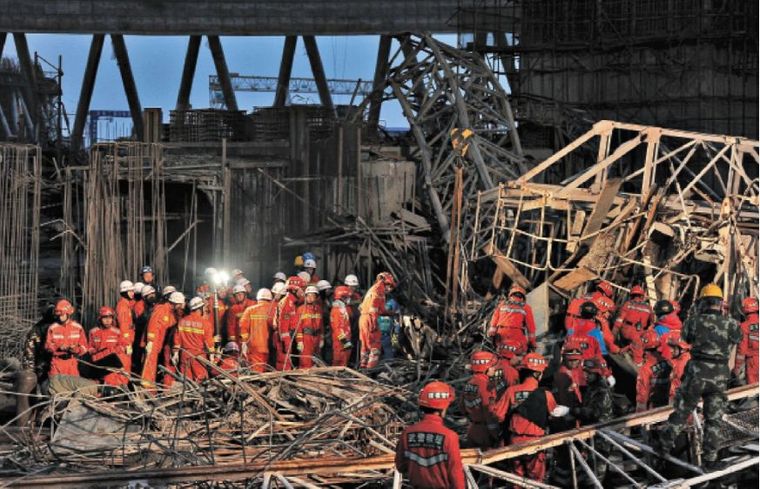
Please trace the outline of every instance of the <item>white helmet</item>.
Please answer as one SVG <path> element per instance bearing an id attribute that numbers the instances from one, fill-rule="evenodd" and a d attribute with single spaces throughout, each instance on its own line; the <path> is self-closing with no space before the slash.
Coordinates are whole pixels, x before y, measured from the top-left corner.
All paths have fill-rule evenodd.
<path id="1" fill-rule="evenodd" d="M 180 292 L 172 292 L 170 296 L 169 297 L 169 302 L 170 302 L 174 304 L 180 304 L 184 305 L 185 301 L 185 295 Z"/>
<path id="2" fill-rule="evenodd" d="M 285 283 L 281 282 L 276 282 L 272 287 L 271 291 L 273 295 L 284 295 L 287 291 L 287 287 Z"/>
<path id="3" fill-rule="evenodd" d="M 302 271 L 297 274 L 297 276 L 300 278 L 306 283 L 308 284 L 311 280 L 311 277 L 308 272 Z"/>
<path id="4" fill-rule="evenodd" d="M 287 281 L 287 276 L 282 272 L 276 272 L 273 277 L 275 281 L 280 280 L 284 282 Z"/>
<path id="5" fill-rule="evenodd" d="M 168 285 L 162 289 L 162 296 L 166 296 L 171 294 L 177 291 L 175 287 L 171 285 Z"/>
<path id="6" fill-rule="evenodd" d="M 142 294 L 142 291 L 145 285 L 141 282 L 135 282 L 133 288 L 134 292 L 137 294 Z"/>
<path id="7" fill-rule="evenodd" d="M 265 288 L 262 288 L 257 291 L 256 298 L 257 301 L 272 301 L 273 297 L 272 293 L 269 289 Z"/>
<path id="8" fill-rule="evenodd" d="M 332 287 L 330 283 L 326 280 L 319 280 L 316 285 L 317 289 L 321 292 L 327 290 L 332 289 Z"/>
<path id="9" fill-rule="evenodd" d="M 213 276 L 217 274 L 218 273 L 217 269 L 216 269 L 212 267 L 209 267 L 205 269 L 204 274 L 207 276 Z"/>
<path id="10" fill-rule="evenodd" d="M 305 294 L 318 294 L 319 292 L 318 288 L 317 287 L 313 285 L 308 285 L 305 290 Z"/>
<path id="11" fill-rule="evenodd" d="M 353 274 L 350 274 L 345 277 L 344 282 L 346 286 L 358 287 L 359 285 L 359 281 L 357 276 Z"/>
<path id="12" fill-rule="evenodd" d="M 128 280 L 125 280 L 120 283 L 119 289 L 120 287 L 120 292 L 122 293 L 130 291 L 134 291 L 134 283 Z"/>
<path id="13" fill-rule="evenodd" d="M 202 308 L 205 304 L 202 298 L 196 296 L 191 299 L 189 303 L 189 309 L 192 311 Z"/>
<path id="14" fill-rule="evenodd" d="M 237 284 L 239 285 L 235 285 L 232 290 L 233 295 L 236 294 L 240 293 L 244 293 L 245 294 L 247 292 L 244 286 Z"/>
<path id="15" fill-rule="evenodd" d="M 242 270 L 238 269 L 233 269 L 231 273 L 231 276 L 234 277 L 238 275 L 242 275 L 243 274 Z"/>
<path id="16" fill-rule="evenodd" d="M 244 278 L 240 278 L 236 283 L 236 285 L 242 286 L 245 287 L 246 285 L 250 285 L 251 283 L 248 279 Z"/>
<path id="17" fill-rule="evenodd" d="M 313 259 L 307 259 L 303 261 L 305 262 L 304 263 L 303 267 L 306 268 L 312 268 L 316 269 L 317 265 L 315 260 Z"/>
<path id="18" fill-rule="evenodd" d="M 146 297 L 152 294 L 153 294 L 157 293 L 154 287 L 150 285 L 144 285 L 141 293 L 143 297 Z"/>

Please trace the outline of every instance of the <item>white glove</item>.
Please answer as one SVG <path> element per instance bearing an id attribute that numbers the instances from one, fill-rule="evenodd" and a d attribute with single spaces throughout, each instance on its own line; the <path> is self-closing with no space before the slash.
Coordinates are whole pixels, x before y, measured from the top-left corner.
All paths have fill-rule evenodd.
<path id="1" fill-rule="evenodd" d="M 241 349 L 240 356 L 243 357 L 247 356 L 248 348 L 248 343 L 246 342 L 241 345 Z"/>
<path id="2" fill-rule="evenodd" d="M 179 364 L 179 351 L 175 351 L 172 353 L 171 360 L 172 364 L 176 366 Z"/>
<path id="3" fill-rule="evenodd" d="M 570 413 L 569 412 L 569 407 L 561 405 L 559 405 L 553 409 L 550 414 L 553 417 L 561 417 L 565 416 Z"/>
<path id="4" fill-rule="evenodd" d="M 606 378 L 608 384 L 610 388 L 613 388 L 616 384 L 616 380 L 614 376 L 611 375 Z"/>

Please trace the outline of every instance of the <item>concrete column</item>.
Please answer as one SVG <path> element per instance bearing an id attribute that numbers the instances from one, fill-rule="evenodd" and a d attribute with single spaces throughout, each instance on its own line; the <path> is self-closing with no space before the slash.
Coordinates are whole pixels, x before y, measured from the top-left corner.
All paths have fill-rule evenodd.
<path id="1" fill-rule="evenodd" d="M 321 59 L 316 41 L 314 36 L 303 36 L 304 43 L 306 48 L 307 55 L 309 59 L 312 71 L 317 87 L 322 105 L 329 109 L 331 112 L 335 113 L 335 109 L 332 100 Z"/>
<path id="2" fill-rule="evenodd" d="M 228 110 L 233 111 L 238 111 L 238 107 L 229 72 L 224 55 L 223 49 L 220 40 L 218 36 L 208 36 L 209 47 L 214 61 L 217 73 L 222 89 L 225 100 L 225 104 Z"/>
<path id="3" fill-rule="evenodd" d="M 274 107 L 283 107 L 287 100 L 288 92 L 297 40 L 297 36 L 287 36 L 285 40 L 278 78 L 274 103 Z"/>
<path id="4" fill-rule="evenodd" d="M 194 77 L 196 69 L 201 41 L 201 36 L 197 35 L 189 36 L 188 44 L 183 69 L 182 77 L 177 99 L 175 110 L 188 110 L 190 106 L 189 99 L 191 92 Z"/>
<path id="5" fill-rule="evenodd" d="M 90 106 L 92 96 L 105 37 L 103 34 L 95 34 L 92 39 L 87 62 L 81 88 L 73 129 L 71 135 L 71 142 L 72 152 L 76 152 L 80 148 L 84 127 Z"/>
<path id="6" fill-rule="evenodd" d="M 131 68 L 127 49 L 122 35 L 118 34 L 112 34 L 111 39 L 115 55 L 120 72 L 132 119 L 136 139 L 140 141 L 144 140 L 144 130 L 141 106 L 138 93 Z"/>

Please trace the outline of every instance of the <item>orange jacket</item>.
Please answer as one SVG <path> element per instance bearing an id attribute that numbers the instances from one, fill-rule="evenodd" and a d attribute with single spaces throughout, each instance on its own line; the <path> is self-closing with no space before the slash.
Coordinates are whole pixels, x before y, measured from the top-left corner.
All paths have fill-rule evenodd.
<path id="1" fill-rule="evenodd" d="M 350 317 L 348 313 L 347 308 L 341 301 L 334 301 L 330 314 L 330 325 L 333 349 L 336 350 L 342 349 L 342 342 L 351 341 L 351 330 Z"/>
<path id="2" fill-rule="evenodd" d="M 306 336 L 310 337 L 314 340 L 321 340 L 323 337 L 323 319 L 320 306 L 316 303 L 312 304 L 302 304 L 297 310 L 296 342 L 301 344 Z"/>
<path id="3" fill-rule="evenodd" d="M 509 338 L 513 338 L 523 342 L 527 342 L 530 346 L 535 347 L 536 343 L 536 329 L 534 317 L 531 306 L 526 303 L 509 299 L 500 301 L 493 313 L 490 324 L 488 336 L 496 336 L 502 339 Z"/>
<path id="4" fill-rule="evenodd" d="M 444 489 L 465 489 L 464 471 L 461 459 L 458 434 L 444 426 L 442 418 L 435 414 L 425 414 L 421 421 L 405 428 L 400 437 L 396 448 L 395 463 L 397 470 L 408 478 L 412 487 Z"/>
<path id="5" fill-rule="evenodd" d="M 81 325 L 71 319 L 67 319 L 63 324 L 57 322 L 52 324 L 49 328 L 47 334 L 44 347 L 52 356 L 50 367 L 49 376 L 53 376 L 59 374 L 78 376 L 79 372 L 76 356 L 82 355 L 86 353 L 88 349 L 87 340 L 85 332 Z"/>
<path id="6" fill-rule="evenodd" d="M 381 282 L 377 282 L 366 293 L 359 307 L 359 310 L 362 315 L 369 315 L 372 320 L 376 320 L 378 316 L 386 315 L 385 302 L 386 304 L 385 289 L 385 285 Z"/>
<path id="7" fill-rule="evenodd" d="M 504 396 L 495 403 L 492 409 L 493 414 L 499 422 L 504 422 L 511 413 L 509 420 L 509 430 L 512 435 L 537 437 L 546 435 L 546 429 L 535 424 L 514 411 L 521 403 L 527 399 L 530 394 L 538 388 L 538 381 L 533 377 L 528 377 L 525 381 L 519 384 L 509 387 Z M 552 393 L 548 391 L 545 391 L 547 415 L 556 408 L 557 404 Z"/>
<path id="8" fill-rule="evenodd" d="M 684 351 L 676 358 L 670 357 L 668 361 L 671 367 L 669 394 L 669 399 L 671 402 L 674 400 L 676 391 L 680 387 L 686 366 L 690 359 L 690 354 L 688 351 Z"/>
<path id="9" fill-rule="evenodd" d="M 97 326 L 90 330 L 89 335 L 89 347 L 92 359 L 95 362 L 111 354 L 116 354 L 125 369 L 128 369 L 131 362 L 131 356 L 127 354 L 127 347 L 131 345 L 121 332 L 116 324 L 109 327 Z M 110 372 L 103 378 L 103 382 L 108 385 L 122 385 L 128 383 L 129 379 L 126 375 L 116 372 Z"/>
<path id="10" fill-rule="evenodd" d="M 144 314 L 146 307 L 145 301 L 141 299 L 142 300 L 136 300 L 133 309 L 135 319 L 140 317 Z"/>
<path id="11" fill-rule="evenodd" d="M 494 374 L 490 379 L 492 385 L 497 399 L 502 397 L 508 388 L 519 383 L 519 372 L 510 364 L 508 359 L 500 357 L 494 369 Z"/>
<path id="12" fill-rule="evenodd" d="M 161 304 L 157 304 L 153 310 L 146 329 L 146 336 L 147 342 L 154 342 L 159 339 L 163 344 L 163 339 L 166 331 L 177 323 L 177 321 L 173 310 L 173 306 L 169 303 L 165 303 Z M 162 345 L 154 343 L 153 348 L 160 348 Z"/>
<path id="13" fill-rule="evenodd" d="M 656 407 L 667 404 L 668 400 L 668 386 L 670 382 L 671 367 L 658 351 L 650 350 L 646 354 L 643 366 L 639 369 L 636 382 L 636 407 L 637 411 L 642 411 L 652 407 Z"/>
<path id="14" fill-rule="evenodd" d="M 624 303 L 615 321 L 614 328 L 615 333 L 620 332 L 621 336 L 627 340 L 632 342 L 638 340 L 642 332 L 654 324 L 655 319 L 651 308 L 647 300 L 643 299 L 630 300 Z"/>
<path id="15" fill-rule="evenodd" d="M 199 355 L 213 351 L 214 345 L 214 341 L 213 326 L 208 318 L 202 315 L 201 310 L 196 310 L 179 320 L 177 330 L 174 336 L 174 349 L 181 348 L 191 355 Z"/>
<path id="16" fill-rule="evenodd" d="M 463 389 L 462 404 L 465 412 L 472 423 L 479 423 L 484 424 L 494 422 L 495 424 L 495 419 L 491 416 L 490 407 L 495 400 L 496 393 L 490 384 L 488 376 L 484 373 L 474 373 Z"/>
<path id="17" fill-rule="evenodd" d="M 298 321 L 297 308 L 297 299 L 295 295 L 289 292 L 281 299 L 277 305 L 275 317 L 275 327 L 282 341 L 291 339 L 295 332 Z"/>
<path id="18" fill-rule="evenodd" d="M 264 352 L 269 352 L 269 339 L 271 327 L 270 319 L 270 312 L 273 307 L 272 302 L 266 301 L 262 301 L 252 305 L 245 309 L 240 318 L 240 339 L 241 343 L 248 344 L 249 351 Z"/>
<path id="19" fill-rule="evenodd" d="M 119 328 L 121 332 L 130 334 L 130 338 L 134 338 L 134 312 L 135 302 L 134 300 L 130 300 L 122 296 L 117 303 L 115 311 L 116 311 L 116 317 Z"/>
<path id="20" fill-rule="evenodd" d="M 247 308 L 256 304 L 256 301 L 246 298 L 241 302 L 236 302 L 229 307 L 226 313 L 225 320 L 227 337 L 227 341 L 232 341 L 239 342 L 240 333 L 240 320 L 243 313 Z"/>

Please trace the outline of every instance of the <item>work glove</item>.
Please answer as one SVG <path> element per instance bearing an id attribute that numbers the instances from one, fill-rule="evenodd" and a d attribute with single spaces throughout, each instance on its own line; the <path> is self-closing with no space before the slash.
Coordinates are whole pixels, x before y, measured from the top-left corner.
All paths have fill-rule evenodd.
<path id="1" fill-rule="evenodd" d="M 128 355 L 132 355 L 133 351 L 133 349 L 131 345 L 129 345 L 125 347 L 125 353 Z"/>
<path id="2" fill-rule="evenodd" d="M 553 409 L 550 414 L 553 417 L 561 417 L 565 416 L 570 413 L 568 412 L 570 411 L 568 407 L 563 405 L 559 405 Z"/>
<path id="3" fill-rule="evenodd" d="M 297 350 L 298 352 L 302 352 L 304 349 L 304 343 L 302 342 L 298 342 L 296 345 Z"/>
<path id="4" fill-rule="evenodd" d="M 610 388 L 614 388 L 614 387 L 616 384 L 616 380 L 614 376 L 611 375 L 607 377 L 606 380 Z"/>
<path id="5" fill-rule="evenodd" d="M 241 348 L 241 357 L 246 357 L 248 352 L 248 343 L 242 343 Z"/>
<path id="6" fill-rule="evenodd" d="M 352 342 L 349 340 L 342 340 L 341 342 L 344 350 L 348 350 L 352 348 L 353 346 Z"/>
<path id="7" fill-rule="evenodd" d="M 391 344 L 394 349 L 400 349 L 400 346 L 399 335 L 395 333 L 391 335 Z"/>
<path id="8" fill-rule="evenodd" d="M 213 353 L 212 352 L 209 356 L 209 361 L 212 363 L 216 363 L 217 355 Z"/>
<path id="9" fill-rule="evenodd" d="M 153 348 L 153 343 L 152 341 L 148 341 L 145 347 L 145 350 L 146 354 L 150 354 Z"/>
<path id="10" fill-rule="evenodd" d="M 320 339 L 319 347 L 319 351 L 321 351 L 324 347 L 324 339 Z"/>
<path id="11" fill-rule="evenodd" d="M 178 350 L 174 350 L 171 357 L 171 362 L 173 365 L 178 366 L 179 364 L 179 352 Z"/>

